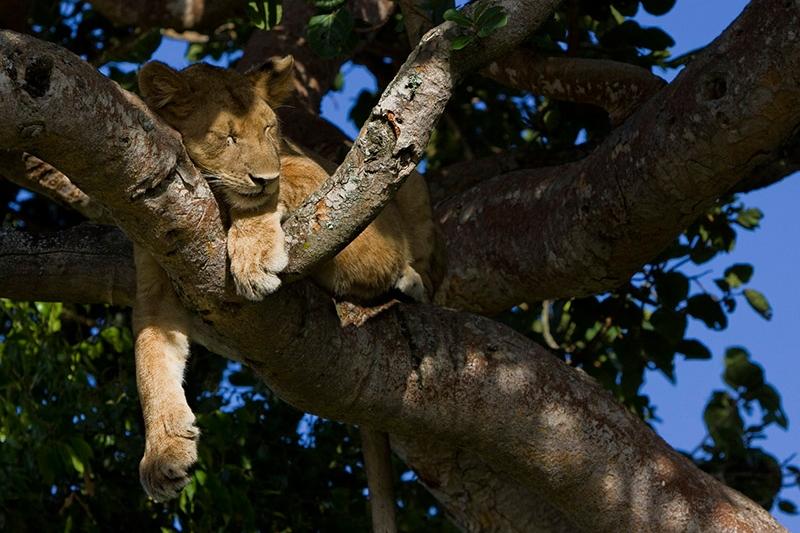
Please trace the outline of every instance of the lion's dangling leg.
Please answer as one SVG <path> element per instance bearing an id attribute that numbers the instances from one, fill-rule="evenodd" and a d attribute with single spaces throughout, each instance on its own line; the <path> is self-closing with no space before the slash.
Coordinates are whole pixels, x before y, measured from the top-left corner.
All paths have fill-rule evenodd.
<path id="1" fill-rule="evenodd" d="M 182 385 L 184 372 L 189 353 L 188 318 L 166 274 L 149 254 L 137 247 L 135 251 L 137 278 L 137 297 L 133 315 L 137 384 L 145 425 L 145 453 L 140 465 L 140 480 L 148 495 L 156 501 L 162 501 L 175 497 L 189 481 L 189 468 L 196 462 L 199 431 L 195 425 L 195 418 L 187 402 Z"/>

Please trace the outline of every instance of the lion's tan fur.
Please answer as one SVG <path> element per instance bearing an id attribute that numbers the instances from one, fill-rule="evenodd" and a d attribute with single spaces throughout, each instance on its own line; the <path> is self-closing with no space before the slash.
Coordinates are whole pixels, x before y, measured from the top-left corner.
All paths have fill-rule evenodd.
<path id="1" fill-rule="evenodd" d="M 294 209 L 328 177 L 327 171 L 302 149 L 282 136 L 274 109 L 288 97 L 293 83 L 292 58 L 272 59 L 263 69 L 247 75 L 199 64 L 178 72 L 158 62 L 145 64 L 139 76 L 140 89 L 147 104 L 182 135 L 187 152 L 228 207 L 229 224 L 227 248 L 232 279 L 239 294 L 250 300 L 260 300 L 280 287 L 279 272 L 288 264 L 281 221 L 287 211 Z M 197 458 L 196 441 L 199 434 L 181 386 L 188 353 L 188 316 L 179 301 L 166 274 L 148 254 L 137 247 L 137 299 L 134 315 L 138 387 L 144 414 L 146 437 L 145 455 L 140 465 L 141 482 L 150 496 L 161 501 L 176 496 L 188 480 L 188 469 Z M 414 174 L 375 220 L 333 259 L 317 266 L 312 278 L 338 297 L 371 300 L 394 288 L 420 301 L 433 291 L 436 276 L 434 247 L 437 242 L 426 185 L 420 174 Z"/>

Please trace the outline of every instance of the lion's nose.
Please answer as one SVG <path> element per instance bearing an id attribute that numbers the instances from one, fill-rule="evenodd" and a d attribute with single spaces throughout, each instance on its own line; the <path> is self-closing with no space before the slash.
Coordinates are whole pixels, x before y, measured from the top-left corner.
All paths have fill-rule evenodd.
<path id="1" fill-rule="evenodd" d="M 270 175 L 257 175 L 249 174 L 249 177 L 254 184 L 258 186 L 264 187 L 279 177 L 278 173 Z"/>

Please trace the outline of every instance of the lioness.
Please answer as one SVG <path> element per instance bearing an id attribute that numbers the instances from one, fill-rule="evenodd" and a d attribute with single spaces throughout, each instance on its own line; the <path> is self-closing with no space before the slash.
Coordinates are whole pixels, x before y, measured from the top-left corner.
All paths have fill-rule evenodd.
<path id="1" fill-rule="evenodd" d="M 271 59 L 262 69 L 245 75 L 199 63 L 179 72 L 159 62 L 145 63 L 139 74 L 140 91 L 146 103 L 168 124 L 181 133 L 188 154 L 226 204 L 230 220 L 227 244 L 231 275 L 238 293 L 249 300 L 260 300 L 280 287 L 279 273 L 288 263 L 281 220 L 287 211 L 295 208 L 329 176 L 326 172 L 290 140 L 282 138 L 275 109 L 289 97 L 294 85 L 292 56 Z M 148 253 L 136 248 L 137 296 L 134 312 L 134 324 L 137 382 L 145 423 L 146 442 L 144 456 L 140 464 L 140 477 L 147 494 L 159 501 L 175 497 L 189 480 L 188 469 L 196 461 L 198 431 L 181 385 L 189 349 L 189 319 L 165 273 Z M 337 296 L 369 300 L 394 288 L 420 301 L 433 290 L 432 269 L 435 235 L 425 180 L 415 173 L 380 214 L 358 237 L 331 260 L 318 267 L 312 279 Z"/>

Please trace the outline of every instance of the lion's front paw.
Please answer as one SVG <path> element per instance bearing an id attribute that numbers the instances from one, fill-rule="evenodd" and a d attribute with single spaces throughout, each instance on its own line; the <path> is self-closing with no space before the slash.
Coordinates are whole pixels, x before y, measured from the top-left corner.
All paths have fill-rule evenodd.
<path id="1" fill-rule="evenodd" d="M 288 255 L 283 246 L 275 246 L 274 248 L 250 255 L 241 254 L 231 257 L 231 272 L 238 294 L 252 301 L 258 301 L 277 290 L 281 284 L 281 279 L 276 275 L 288 265 Z"/>
<path id="2" fill-rule="evenodd" d="M 157 502 L 162 502 L 176 497 L 190 480 L 189 469 L 197 461 L 197 442 L 200 433 L 193 421 L 176 432 L 165 433 L 155 436 L 147 435 L 146 451 L 139 467 L 141 483 L 148 495 Z"/>

